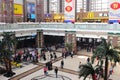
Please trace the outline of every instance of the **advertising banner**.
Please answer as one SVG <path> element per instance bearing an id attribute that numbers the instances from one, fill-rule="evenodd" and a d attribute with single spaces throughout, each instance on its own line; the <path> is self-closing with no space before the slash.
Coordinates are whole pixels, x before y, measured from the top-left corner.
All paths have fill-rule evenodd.
<path id="1" fill-rule="evenodd" d="M 23 15 L 23 0 L 14 0 L 14 15 L 21 15 L 19 16 Z"/>
<path id="2" fill-rule="evenodd" d="M 17 15 L 23 15 L 23 5 L 19 4 L 15 4 L 14 2 L 14 14 Z"/>
<path id="3" fill-rule="evenodd" d="M 120 18 L 120 0 L 109 0 L 109 22 L 119 22 Z"/>
<path id="4" fill-rule="evenodd" d="M 35 4 L 33 3 L 27 3 L 27 16 L 29 20 L 35 20 L 36 17 L 35 12 Z"/>
<path id="5" fill-rule="evenodd" d="M 65 22 L 74 22 L 75 20 L 75 0 L 65 0 L 65 5 L 64 10 L 65 14 L 64 12 L 65 19 Z"/>

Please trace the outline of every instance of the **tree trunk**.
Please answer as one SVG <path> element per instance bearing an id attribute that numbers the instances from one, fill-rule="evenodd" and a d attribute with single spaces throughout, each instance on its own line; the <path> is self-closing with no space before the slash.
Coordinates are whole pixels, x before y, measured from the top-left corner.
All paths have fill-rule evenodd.
<path id="1" fill-rule="evenodd" d="M 6 66 L 6 71 L 10 70 L 9 69 L 7 60 L 4 58 L 5 68 Z"/>
<path id="2" fill-rule="evenodd" d="M 105 60 L 105 73 L 104 80 L 107 80 L 108 72 L 108 57 L 106 57 Z"/>
<path id="3" fill-rule="evenodd" d="M 10 59 L 8 62 L 9 70 L 9 72 L 12 72 L 11 61 Z"/>
<path id="4" fill-rule="evenodd" d="M 8 60 L 7 63 L 7 68 L 6 66 L 7 70 L 7 72 L 3 75 L 6 77 L 11 77 L 16 74 L 13 72 L 12 71 L 11 64 L 11 60 Z"/>

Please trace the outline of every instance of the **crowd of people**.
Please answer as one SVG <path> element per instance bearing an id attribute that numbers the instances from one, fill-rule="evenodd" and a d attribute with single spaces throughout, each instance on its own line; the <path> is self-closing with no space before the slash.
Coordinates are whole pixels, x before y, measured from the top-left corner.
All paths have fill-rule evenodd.
<path id="1" fill-rule="evenodd" d="M 38 50 L 36 49 L 31 49 L 25 48 L 27 49 L 23 49 L 16 52 L 16 54 L 12 55 L 12 61 L 19 63 L 24 62 L 22 61 L 26 62 L 30 61 L 33 62 L 38 62 L 40 60 L 45 60 L 43 61 L 50 60 L 57 59 L 57 56 L 55 51 L 52 52 L 50 51 L 49 50 L 47 55 L 47 51 L 43 50 L 40 51 L 42 52 L 38 52 Z"/>
<path id="2" fill-rule="evenodd" d="M 38 62 L 38 59 L 39 55 L 37 50 L 35 49 L 29 49 L 31 50 L 27 49 L 23 49 L 25 50 L 20 50 L 14 55 L 12 55 L 13 62 L 14 61 L 18 63 L 22 63 L 20 62 L 27 61 L 25 62 L 29 61 L 34 62 Z"/>

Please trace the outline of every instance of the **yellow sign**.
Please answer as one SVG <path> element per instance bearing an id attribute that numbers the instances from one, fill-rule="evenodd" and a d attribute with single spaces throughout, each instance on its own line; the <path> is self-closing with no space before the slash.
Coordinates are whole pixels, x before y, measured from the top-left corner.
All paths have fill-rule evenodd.
<path id="1" fill-rule="evenodd" d="M 55 14 L 54 17 L 54 19 L 61 19 L 61 15 L 59 14 Z"/>
<path id="2" fill-rule="evenodd" d="M 92 19 L 90 18 L 94 18 L 94 12 L 88 12 L 87 17 L 87 18 Z"/>
<path id="3" fill-rule="evenodd" d="M 22 15 L 23 13 L 23 5 L 19 4 L 14 4 L 14 14 L 17 15 Z"/>

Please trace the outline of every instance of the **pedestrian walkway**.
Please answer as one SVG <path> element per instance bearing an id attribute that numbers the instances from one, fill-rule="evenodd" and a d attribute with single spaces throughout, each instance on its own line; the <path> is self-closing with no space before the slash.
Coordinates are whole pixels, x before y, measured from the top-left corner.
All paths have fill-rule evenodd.
<path id="1" fill-rule="evenodd" d="M 58 79 L 58 80 L 78 80 L 83 80 L 83 77 L 79 79 L 78 77 L 79 73 L 78 72 L 79 70 L 78 65 L 79 67 L 79 62 L 82 62 L 80 63 L 85 64 L 88 57 L 89 57 L 93 54 L 89 52 L 85 52 L 85 50 L 81 50 L 83 51 L 79 51 L 78 54 L 79 55 L 74 55 L 72 59 L 70 56 L 65 59 L 65 58 L 60 57 L 61 55 L 62 54 L 58 52 L 56 53 L 58 57 L 55 61 L 54 59 L 52 60 L 53 66 L 53 70 L 48 71 L 48 75 L 49 73 L 52 77 L 44 76 L 46 78 L 44 79 L 36 79 L 39 80 L 57 80 L 54 76 L 55 76 L 54 69 L 56 67 L 58 67 L 58 75 L 65 77 L 67 78 L 62 79 L 64 78 L 60 79 L 62 78 Z M 51 60 L 42 61 L 44 60 L 39 60 L 39 63 L 35 64 L 37 65 L 32 64 L 32 63 L 25 66 L 24 67 L 13 70 L 14 73 L 15 71 L 16 75 L 15 75 L 11 78 L 7 78 L 1 75 L 0 78 L 0 80 L 9 80 L 7 79 L 12 80 L 31 80 L 35 78 L 40 78 L 42 76 L 43 78 L 44 73 L 43 71 L 43 67 L 44 67 L 46 62 L 50 61 Z M 116 64 L 118 65 L 114 68 L 114 72 L 110 77 L 110 79 L 115 80 L 116 80 L 120 79 L 120 71 L 119 67 L 120 69 L 120 64 Z M 64 60 L 64 65 L 62 70 L 60 64 L 61 60 Z M 85 80 L 91 80 L 91 77 L 89 77 Z"/>
<path id="2" fill-rule="evenodd" d="M 73 80 L 68 77 L 62 75 L 58 75 L 58 78 L 56 78 L 54 74 L 50 74 L 47 76 L 43 75 L 32 78 L 31 80 Z"/>

